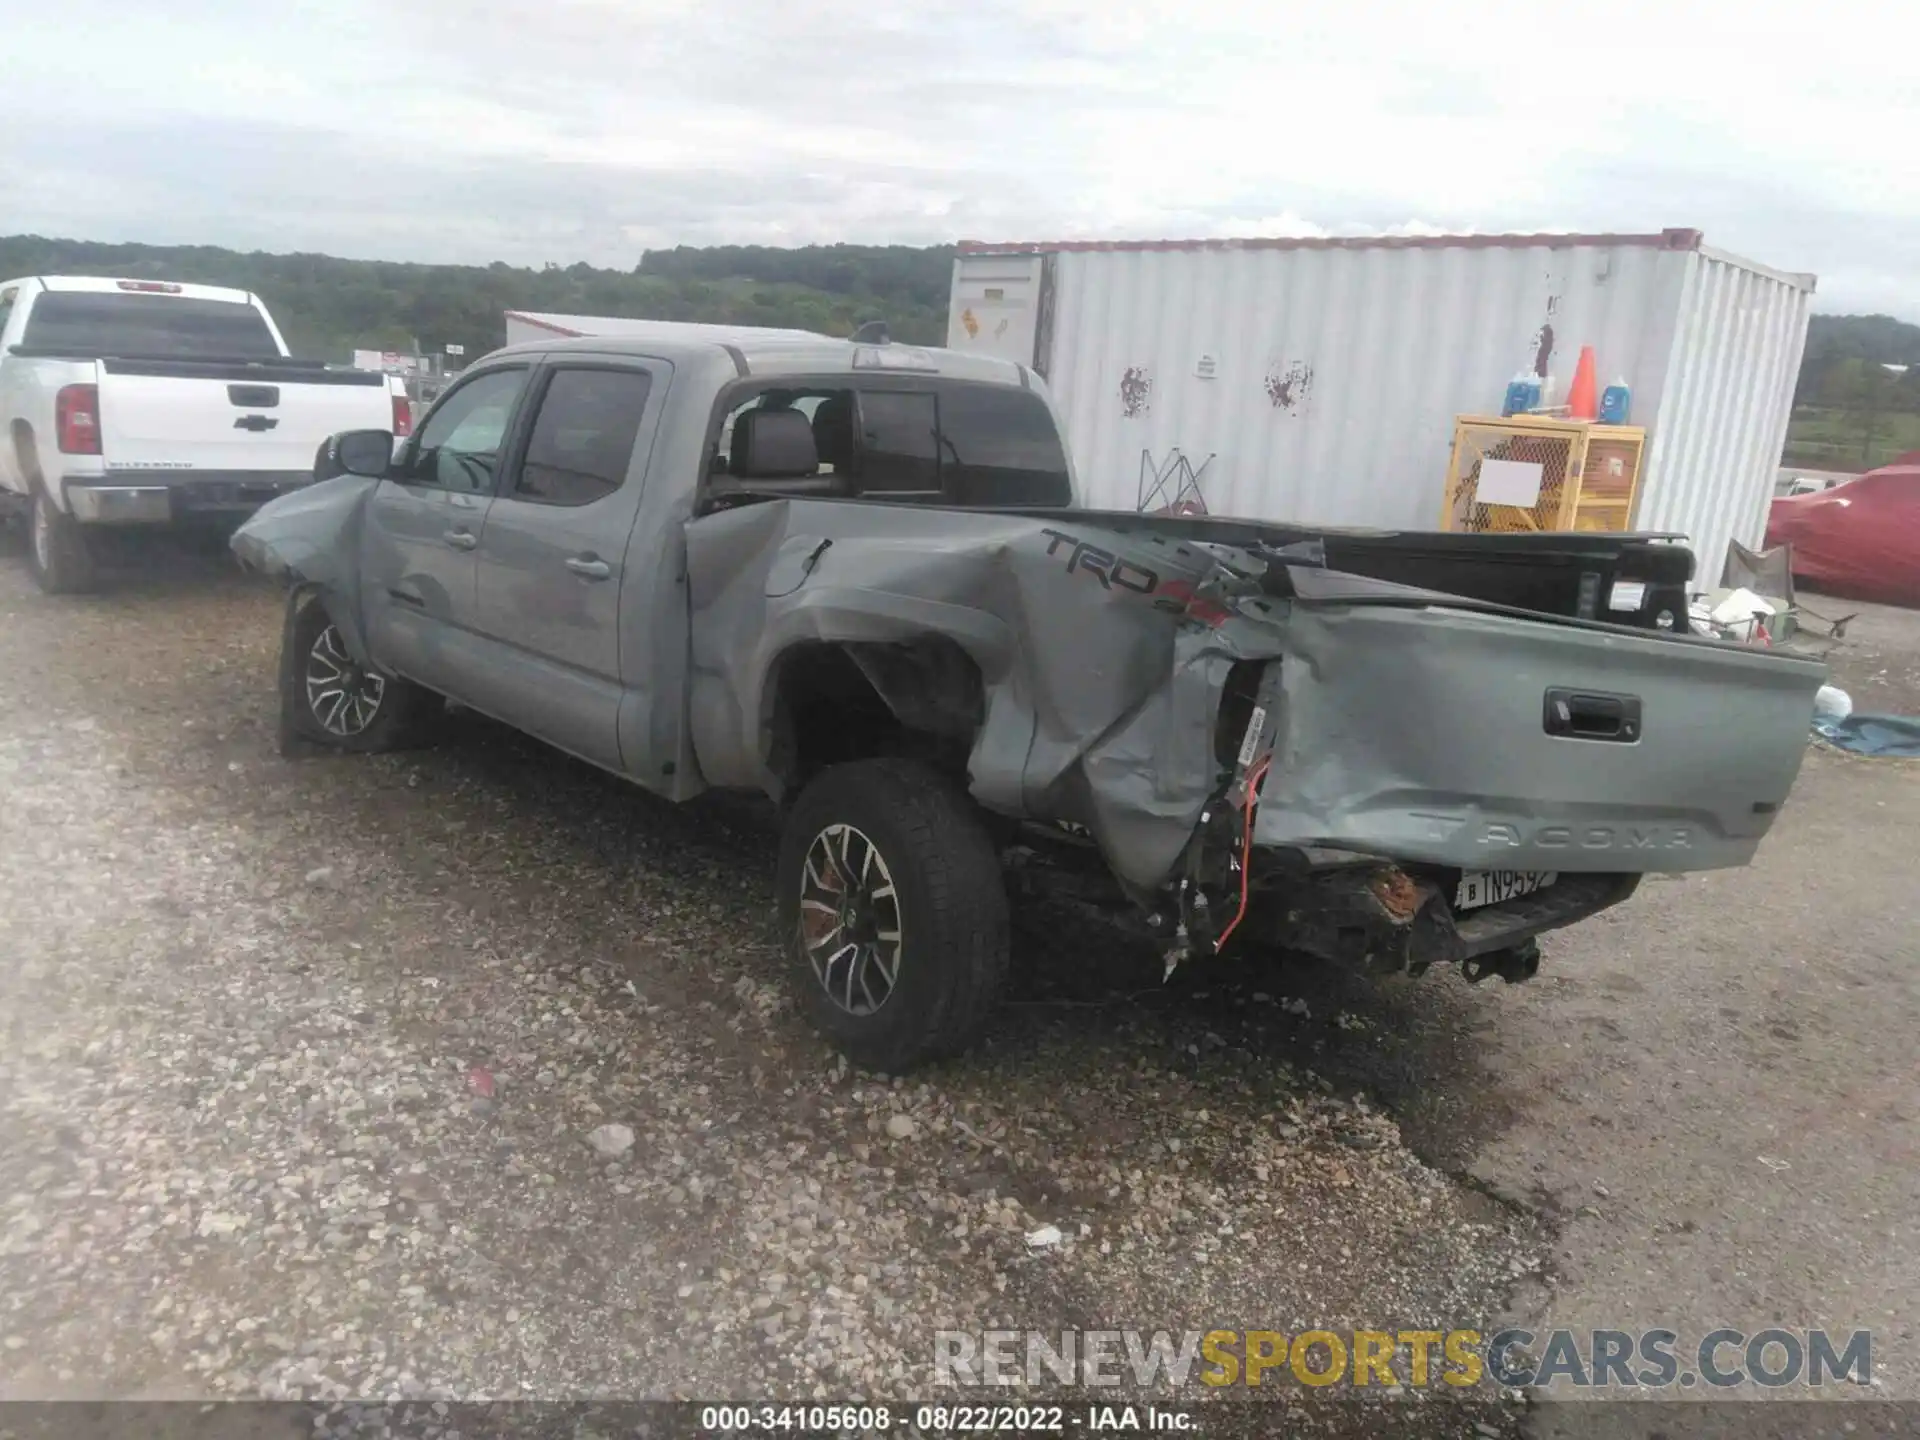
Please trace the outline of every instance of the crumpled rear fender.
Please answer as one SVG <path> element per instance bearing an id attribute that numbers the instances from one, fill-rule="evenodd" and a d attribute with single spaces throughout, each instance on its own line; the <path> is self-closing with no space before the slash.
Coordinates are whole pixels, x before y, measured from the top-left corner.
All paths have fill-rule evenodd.
<path id="1" fill-rule="evenodd" d="M 772 768 L 773 689 L 782 655 L 798 644 L 950 640 L 972 658 L 982 677 L 986 710 L 969 755 L 969 788 L 982 805 L 1004 815 L 1085 825 L 1119 878 L 1145 892 L 1161 885 L 1175 866 L 1220 778 L 1215 735 L 1222 690 L 1234 662 L 1279 654 L 1283 605 L 1266 596 L 1254 576 L 1265 567 L 1248 556 L 1246 571 L 1229 564 L 1223 547 L 1122 536 L 1067 518 L 798 500 L 773 501 L 702 517 L 687 527 L 693 635 L 692 704 L 695 746 L 703 774 L 711 783 L 781 788 Z"/>

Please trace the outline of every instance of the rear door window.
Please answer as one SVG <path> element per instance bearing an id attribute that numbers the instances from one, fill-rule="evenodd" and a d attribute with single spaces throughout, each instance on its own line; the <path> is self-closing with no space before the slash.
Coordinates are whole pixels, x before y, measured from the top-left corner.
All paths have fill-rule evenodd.
<path id="1" fill-rule="evenodd" d="M 1071 478 L 1057 427 L 1045 402 L 1032 391 L 983 385 L 956 385 L 940 390 L 939 416 L 946 492 L 950 503 L 965 506 L 1060 507 L 1072 504 Z"/>
<path id="2" fill-rule="evenodd" d="M 509 493 L 514 499 L 572 507 L 591 503 L 617 491 L 626 477 L 650 388 L 650 375 L 641 370 L 565 368 L 553 373 L 536 414 L 523 461 Z"/>
<path id="3" fill-rule="evenodd" d="M 740 416 L 751 410 L 791 408 L 806 416 L 815 434 L 818 475 L 851 474 L 853 469 L 853 391 L 849 389 L 793 389 L 782 387 L 754 393 L 730 409 L 724 417 L 714 454 L 713 473 L 727 473 L 730 468 L 733 430 Z"/>
<path id="4" fill-rule="evenodd" d="M 267 360 L 279 358 L 280 351 L 263 316 L 251 304 L 162 294 L 123 292 L 44 291 L 34 300 L 21 343 L 27 348 L 104 357 Z"/>
<path id="5" fill-rule="evenodd" d="M 724 414 L 710 468 L 719 475 L 727 472 L 732 430 L 740 414 L 752 408 L 794 408 L 809 416 L 815 434 L 819 476 L 841 475 L 851 482 L 843 492 L 882 500 L 989 507 L 1062 507 L 1072 505 L 1072 485 L 1064 447 L 1051 411 L 1041 396 L 1022 388 L 947 381 L 921 388 L 882 388 L 901 381 L 861 379 L 852 390 L 814 382 L 759 389 L 736 403 Z"/>

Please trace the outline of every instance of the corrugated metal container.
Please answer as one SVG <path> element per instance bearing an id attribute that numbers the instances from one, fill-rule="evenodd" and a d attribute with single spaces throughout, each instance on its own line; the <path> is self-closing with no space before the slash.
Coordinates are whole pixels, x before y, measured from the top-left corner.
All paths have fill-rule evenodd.
<path id="1" fill-rule="evenodd" d="M 1686 532 L 1696 547 L 1701 583 L 1716 582 L 1729 537 L 1759 543 L 1806 333 L 1813 276 L 1782 274 L 1707 248 L 1696 230 L 1644 235 L 1555 235 L 963 246 L 953 272 L 948 345 L 1028 362 L 1046 377 L 1064 419 L 1087 504 L 1130 510 L 1196 502 L 1211 512 L 1329 524 L 1437 529 L 1455 417 L 1498 413 L 1510 378 L 1539 366 L 1563 396 L 1582 344 L 1595 347 L 1601 387 L 1623 377 L 1632 388 L 1631 422 L 1649 429 L 1648 455 L 1634 526 Z"/>

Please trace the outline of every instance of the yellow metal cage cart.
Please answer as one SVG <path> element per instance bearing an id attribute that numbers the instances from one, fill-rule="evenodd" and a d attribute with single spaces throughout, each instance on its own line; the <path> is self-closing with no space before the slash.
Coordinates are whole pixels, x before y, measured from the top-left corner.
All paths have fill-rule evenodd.
<path id="1" fill-rule="evenodd" d="M 1442 530 L 1482 533 L 1571 530 L 1624 531 L 1630 528 L 1643 465 L 1646 432 L 1643 427 L 1609 425 L 1543 416 L 1519 415 L 1508 417 L 1458 416 L 1446 484 Z"/>

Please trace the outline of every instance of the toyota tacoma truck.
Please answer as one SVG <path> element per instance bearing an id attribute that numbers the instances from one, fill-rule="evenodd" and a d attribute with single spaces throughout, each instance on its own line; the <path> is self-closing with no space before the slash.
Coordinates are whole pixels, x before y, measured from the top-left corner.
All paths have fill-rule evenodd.
<path id="1" fill-rule="evenodd" d="M 29 567 L 43 591 L 86 591 L 96 578 L 90 536 L 105 528 L 193 525 L 233 527 L 265 501 L 312 480 L 315 450 L 334 432 L 369 427 L 409 428 L 408 400 L 382 375 L 293 360 L 274 322 L 257 297 L 240 290 L 154 280 L 36 276 L 0 283 L 0 501 L 27 518 Z"/>
<path id="2" fill-rule="evenodd" d="M 1092 866 L 1174 965 L 1216 952 L 1278 947 L 1389 971 L 1458 964 L 1469 978 L 1530 976 L 1540 935 L 1622 902 L 1646 874 L 1744 865 L 1774 821 L 1799 770 L 1822 665 L 1687 634 L 1692 553 L 1669 537 L 1580 533 L 1507 536 L 1357 532 L 1229 519 L 1097 512 L 1075 507 L 1073 473 L 1042 380 L 1015 363 L 893 345 L 742 335 L 730 339 L 562 341 L 504 349 L 469 368 L 397 450 L 387 432 L 341 434 L 323 450 L 320 483 L 265 506 L 233 539 L 242 562 L 289 585 L 279 676 L 284 736 L 364 752 L 420 738 L 451 698 L 675 801 L 718 787 L 763 791 L 784 809 L 776 907 L 794 985 L 819 1029 L 859 1064 L 891 1072 L 961 1049 L 978 1034 L 1009 969 L 1008 871 L 1055 852 Z"/>

